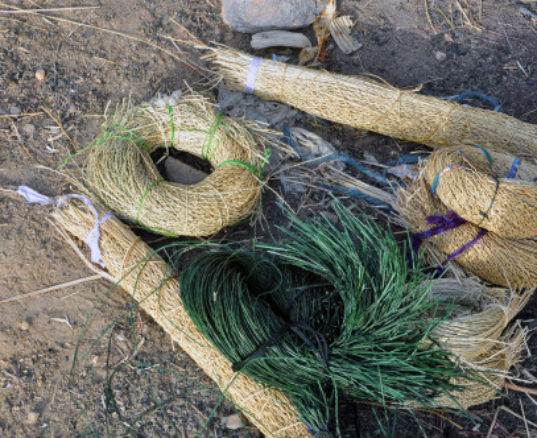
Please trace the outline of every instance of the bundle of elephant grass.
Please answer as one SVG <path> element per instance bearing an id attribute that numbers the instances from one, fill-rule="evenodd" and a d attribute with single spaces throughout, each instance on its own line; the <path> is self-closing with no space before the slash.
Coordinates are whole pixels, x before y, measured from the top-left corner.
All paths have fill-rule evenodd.
<path id="1" fill-rule="evenodd" d="M 413 91 L 402 90 L 372 78 L 342 75 L 259 58 L 231 49 L 218 47 L 211 48 L 208 56 L 228 87 L 234 90 L 252 92 L 264 99 L 279 101 L 321 118 L 405 140 L 423 143 L 435 148 L 448 145 L 475 143 L 485 145 L 489 148 L 516 154 L 537 155 L 537 127 L 500 113 L 482 109 L 466 107 L 453 102 L 421 95 Z"/>
<path id="2" fill-rule="evenodd" d="M 104 135 L 92 145 L 84 170 L 84 183 L 92 196 L 123 219 L 161 234 L 176 236 L 204 236 L 209 235 L 248 216 L 257 203 L 262 188 L 261 171 L 265 159 L 264 152 L 266 138 L 252 128 L 216 112 L 206 98 L 196 94 L 187 94 L 172 105 L 151 103 L 136 107 L 123 106 L 109 121 Z M 205 178 L 196 184 L 188 185 L 166 181 L 158 171 L 150 154 L 159 148 L 171 148 L 192 154 L 209 162 L 214 170 Z"/>
<path id="3" fill-rule="evenodd" d="M 181 291 L 175 272 L 163 259 L 118 219 L 113 217 L 101 223 L 99 244 L 102 252 L 102 260 L 108 273 L 117 280 L 122 289 L 139 304 L 139 308 L 149 314 L 219 387 L 225 394 L 246 416 L 261 431 L 269 436 L 282 437 L 300 437 L 309 436 L 306 426 L 302 423 L 294 405 L 287 396 L 276 390 L 260 385 L 245 375 L 234 371 L 230 362 L 211 345 L 197 328 L 186 312 L 180 297 Z M 72 237 L 84 241 L 94 227 L 96 218 L 87 205 L 72 201 L 67 201 L 65 206 L 54 211 L 53 218 L 58 227 Z M 98 208 L 99 214 L 104 210 Z"/>

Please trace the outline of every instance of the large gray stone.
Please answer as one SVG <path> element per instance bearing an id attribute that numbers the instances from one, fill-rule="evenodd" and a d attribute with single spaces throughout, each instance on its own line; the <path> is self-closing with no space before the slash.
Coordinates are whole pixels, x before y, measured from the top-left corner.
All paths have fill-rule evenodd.
<path id="1" fill-rule="evenodd" d="M 294 29 L 304 27 L 312 23 L 326 6 L 327 0 L 223 0 L 222 5 L 222 14 L 225 22 L 237 31 L 247 33 L 255 33 L 267 30 L 280 29 Z"/>

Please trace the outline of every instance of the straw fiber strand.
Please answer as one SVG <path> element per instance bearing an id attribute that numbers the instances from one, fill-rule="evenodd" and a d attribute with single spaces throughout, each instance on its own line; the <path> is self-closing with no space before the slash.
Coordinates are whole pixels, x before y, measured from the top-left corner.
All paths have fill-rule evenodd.
<path id="1" fill-rule="evenodd" d="M 113 277 L 120 280 L 121 287 L 139 303 L 140 307 L 152 317 L 226 394 L 260 430 L 270 436 L 306 437 L 310 435 L 300 419 L 294 406 L 285 395 L 277 391 L 261 386 L 244 375 L 233 372 L 230 363 L 213 347 L 208 343 L 197 329 L 185 310 L 180 299 L 180 285 L 170 266 L 126 226 L 113 216 L 100 225 L 100 245 L 104 262 L 107 270 Z M 94 225 L 95 219 L 85 206 L 78 207 L 74 202 L 69 202 L 65 208 L 55 210 L 53 217 L 60 228 L 83 241 Z"/>
<path id="2" fill-rule="evenodd" d="M 467 271 L 492 283 L 516 289 L 537 286 L 537 242 L 532 240 L 518 240 L 502 238 L 492 232 L 488 232 L 480 240 L 453 259 Z M 406 188 L 399 190 L 395 207 L 405 225 L 409 228 L 411 232 L 418 233 L 428 230 L 432 226 L 425 220 L 429 216 L 445 216 L 449 210 L 439 199 L 430 193 L 430 188 L 422 173 L 415 182 Z M 475 238 L 479 232 L 479 227 L 471 223 L 468 223 L 429 238 L 425 241 L 440 251 L 447 257 L 460 248 Z"/>
<path id="3" fill-rule="evenodd" d="M 256 172 L 264 159 L 255 146 L 261 142 L 256 134 L 228 117 L 215 114 L 211 105 L 200 96 L 188 95 L 169 107 L 150 105 L 131 108 L 117 115 L 110 123 L 113 134 L 106 137 L 105 141 L 92 148 L 85 165 L 85 185 L 97 199 L 121 217 L 133 223 L 140 224 L 156 232 L 180 236 L 206 236 L 217 232 L 224 227 L 235 223 L 249 215 L 256 204 L 260 194 L 262 184 Z M 165 181 L 159 173 L 150 156 L 150 152 L 160 147 L 171 147 L 207 159 L 215 170 L 199 183 L 188 185 Z"/>
<path id="4" fill-rule="evenodd" d="M 517 239 L 533 237 L 537 234 L 537 186 L 533 180 L 537 175 L 537 165 L 521 160 L 514 178 L 507 178 L 515 159 L 512 155 L 487 151 L 488 159 L 483 151 L 476 147 L 466 146 L 446 148 L 436 151 L 428 158 L 425 168 L 425 178 L 430 186 L 437 182 L 435 192 L 446 207 L 454 211 L 463 218 L 502 237 Z"/>
<path id="5" fill-rule="evenodd" d="M 264 99 L 283 102 L 313 115 L 339 123 L 401 139 L 423 143 L 435 148 L 457 144 L 472 143 L 483 144 L 493 149 L 518 154 L 537 155 L 537 127 L 501 113 L 475 108 L 465 107 L 453 102 L 420 95 L 412 91 L 402 90 L 381 82 L 362 77 L 341 75 L 264 59 L 257 68 L 253 93 Z M 222 77 L 229 88 L 241 91 L 245 90 L 253 57 L 239 51 L 222 48 L 212 48 L 208 56 L 214 64 L 214 68 Z"/>

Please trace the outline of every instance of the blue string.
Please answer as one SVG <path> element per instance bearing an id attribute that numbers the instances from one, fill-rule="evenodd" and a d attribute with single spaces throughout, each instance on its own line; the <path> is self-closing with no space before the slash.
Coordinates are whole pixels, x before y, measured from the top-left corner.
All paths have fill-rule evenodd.
<path id="1" fill-rule="evenodd" d="M 508 175 L 507 176 L 508 179 L 512 179 L 515 178 L 516 174 L 517 171 L 520 164 L 520 159 L 519 157 L 515 157 Z"/>
<path id="2" fill-rule="evenodd" d="M 446 99 L 455 101 L 456 102 L 461 103 L 468 99 L 479 99 L 489 104 L 493 107 L 493 111 L 500 112 L 504 112 L 502 107 L 500 103 L 495 99 L 491 97 L 475 91 L 465 92 L 461 94 L 453 96 L 447 97 Z"/>
<path id="3" fill-rule="evenodd" d="M 355 199 L 365 199 L 369 203 L 375 205 L 387 207 L 388 209 L 393 210 L 393 207 L 389 204 L 377 199 L 370 196 L 360 191 L 358 188 L 341 186 L 337 185 L 330 185 L 322 183 L 318 183 L 317 186 L 320 188 L 326 189 L 336 193 L 343 194 L 351 197 Z"/>
<path id="4" fill-rule="evenodd" d="M 303 161 L 308 161 L 308 165 L 315 165 L 330 161 L 338 161 L 346 163 L 367 176 L 381 185 L 389 187 L 390 184 L 385 176 L 368 168 L 347 155 L 341 154 L 333 154 L 322 157 L 315 157 L 311 155 L 302 153 L 292 138 L 287 124 L 284 124 L 282 129 L 287 142 Z"/>

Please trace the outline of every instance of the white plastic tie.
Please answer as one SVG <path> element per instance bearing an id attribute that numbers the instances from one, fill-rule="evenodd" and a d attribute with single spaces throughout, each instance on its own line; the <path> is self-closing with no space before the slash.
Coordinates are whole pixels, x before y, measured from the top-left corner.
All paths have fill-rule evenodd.
<path id="1" fill-rule="evenodd" d="M 102 252 L 99 245 L 100 233 L 100 225 L 113 216 L 109 211 L 100 218 L 97 210 L 89 198 L 80 194 L 70 194 L 54 198 L 49 197 L 38 192 L 27 186 L 18 186 L 17 193 L 25 198 L 28 203 L 37 203 L 41 205 L 45 205 L 54 203 L 59 207 L 61 207 L 67 199 L 78 199 L 85 203 L 90 209 L 95 216 L 96 221 L 92 229 L 86 237 L 85 242 L 90 250 L 91 260 L 94 263 L 99 265 L 104 268 L 105 266 L 102 260 Z"/>
<path id="2" fill-rule="evenodd" d="M 249 68 L 246 84 L 244 92 L 249 94 L 253 94 L 254 92 L 256 78 L 259 67 L 262 61 L 262 57 L 255 57 L 252 61 Z"/>

